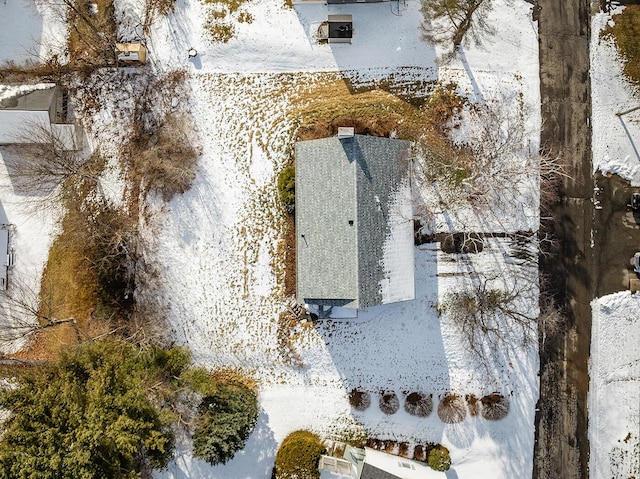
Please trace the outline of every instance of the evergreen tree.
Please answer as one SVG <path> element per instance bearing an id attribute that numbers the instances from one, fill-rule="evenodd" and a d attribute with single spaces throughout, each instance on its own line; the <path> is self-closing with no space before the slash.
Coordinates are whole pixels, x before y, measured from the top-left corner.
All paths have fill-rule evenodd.
<path id="1" fill-rule="evenodd" d="M 158 468 L 165 466 L 173 454 L 174 438 L 170 426 L 173 418 L 158 407 L 152 398 L 160 399 L 154 388 L 164 382 L 169 382 L 189 365 L 189 355 L 184 349 L 176 348 L 165 351 L 153 347 L 142 350 L 130 344 L 119 341 L 99 341 L 85 344 L 61 357 L 56 363 L 24 372 L 15 387 L 0 391 L 0 407 L 12 413 L 4 424 L 4 432 L 0 440 L 0 478 L 140 478 L 140 471 L 149 467 Z"/>
<path id="2" fill-rule="evenodd" d="M 234 456 L 235 452 L 244 448 L 246 440 L 256 424 L 258 413 L 257 397 L 253 391 L 243 384 L 231 381 L 218 383 L 203 398 L 199 406 L 193 438 L 194 454 L 212 464 L 226 463 Z"/>

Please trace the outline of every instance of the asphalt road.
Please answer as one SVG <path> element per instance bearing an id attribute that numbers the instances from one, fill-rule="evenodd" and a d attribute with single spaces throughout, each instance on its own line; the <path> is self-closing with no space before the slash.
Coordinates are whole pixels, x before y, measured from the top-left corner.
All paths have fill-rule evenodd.
<path id="1" fill-rule="evenodd" d="M 536 416 L 536 443 L 534 447 L 534 478 L 567 479 L 588 477 L 588 460 L 589 452 L 587 411 L 588 365 L 591 331 L 591 313 L 590 302 L 593 296 L 595 272 L 591 239 L 594 210 L 592 200 L 594 188 L 592 176 L 590 115 L 591 109 L 589 66 L 590 7 L 589 0 L 538 0 L 539 21 L 541 101 L 543 124 L 541 135 L 541 147 L 545 153 L 559 156 L 570 177 L 563 180 L 562 199 L 550 212 L 552 219 L 543 223 L 542 228 L 552 232 L 557 242 L 555 247 L 540 256 L 541 277 L 549 278 L 542 286 L 544 292 L 552 294 L 558 302 L 566 308 L 567 326 L 561 333 L 553 335 L 543 329 L 540 335 L 540 379 L 541 395 Z"/>

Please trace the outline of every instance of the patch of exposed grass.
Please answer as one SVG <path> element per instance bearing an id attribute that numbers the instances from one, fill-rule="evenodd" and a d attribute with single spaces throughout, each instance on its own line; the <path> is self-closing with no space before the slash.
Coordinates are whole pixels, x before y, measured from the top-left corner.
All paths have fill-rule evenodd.
<path id="1" fill-rule="evenodd" d="M 213 41 L 221 43 L 227 43 L 235 34 L 235 22 L 251 24 L 254 19 L 252 14 L 243 9 L 248 0 L 202 0 L 209 8 L 204 24 L 205 29 L 209 32 Z"/>
<path id="2" fill-rule="evenodd" d="M 627 5 L 621 13 L 617 14 L 612 17 L 614 24 L 606 27 L 601 33 L 601 37 L 610 38 L 613 40 L 624 63 L 623 71 L 626 78 L 638 88 L 640 87 L 640 5 Z"/>
<path id="3" fill-rule="evenodd" d="M 393 93 L 396 89 L 390 78 L 371 84 L 366 88 L 361 87 L 355 88 L 351 81 L 346 81 L 337 75 L 324 81 L 315 83 L 312 87 L 298 91 L 296 100 L 300 126 L 298 133 L 299 140 L 330 136 L 335 134 L 338 126 L 353 126 L 357 133 L 379 136 L 388 136 L 392 134 L 401 139 L 429 141 L 433 137 L 443 138 L 442 125 L 448 123 L 463 106 L 465 99 L 455 93 L 455 85 L 436 86 L 426 98 L 420 95 L 410 97 L 405 86 L 403 95 Z M 378 86 L 384 84 L 384 89 Z"/>
<path id="4" fill-rule="evenodd" d="M 93 0 L 89 2 L 78 0 L 64 0 L 69 7 L 68 12 L 69 34 L 67 42 L 70 58 L 70 63 L 74 65 L 96 65 L 113 64 L 115 60 L 115 49 L 117 26 L 115 22 L 113 0 Z"/>
<path id="5" fill-rule="evenodd" d="M 53 241 L 43 273 L 38 306 L 43 315 L 57 319 L 75 318 L 81 338 L 92 337 L 105 332 L 109 327 L 125 319 L 132 302 L 132 295 L 127 296 L 130 287 L 128 275 L 130 241 L 137 225 L 134 219 L 124 213 L 105 205 L 94 197 L 96 184 L 91 181 L 71 177 L 61 187 L 65 190 L 64 201 L 65 213 L 62 219 L 58 236 Z M 25 356 L 31 358 L 50 358 L 81 339 L 69 324 L 43 330 L 34 341 Z M 88 160 L 96 162 L 98 167 L 102 159 L 98 157 Z"/>

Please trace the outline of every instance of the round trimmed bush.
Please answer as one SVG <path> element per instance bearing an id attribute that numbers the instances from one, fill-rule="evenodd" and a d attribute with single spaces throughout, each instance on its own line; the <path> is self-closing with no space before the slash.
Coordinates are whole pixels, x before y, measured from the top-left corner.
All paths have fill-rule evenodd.
<path id="1" fill-rule="evenodd" d="M 427 395 L 420 392 L 412 392 L 406 397 L 404 407 L 406 412 L 412 415 L 420 417 L 426 417 L 432 412 L 433 406 L 431 395 Z"/>
<path id="2" fill-rule="evenodd" d="M 480 400 L 473 394 L 469 394 L 465 396 L 467 403 L 469 411 L 470 416 L 474 417 L 478 416 L 480 408 Z"/>
<path id="3" fill-rule="evenodd" d="M 379 406 L 382 412 L 388 415 L 395 414 L 399 409 L 400 404 L 399 400 L 395 392 L 391 391 L 382 391 L 379 401 Z"/>
<path id="4" fill-rule="evenodd" d="M 430 450 L 428 454 L 427 460 L 427 464 L 433 469 L 437 471 L 446 471 L 450 468 L 451 464 L 451 460 L 449 452 L 447 448 L 441 445 L 437 445 Z"/>
<path id="5" fill-rule="evenodd" d="M 371 397 L 369 393 L 355 388 L 349 393 L 349 402 L 353 408 L 359 411 L 364 411 L 370 406 L 371 402 Z"/>
<path id="6" fill-rule="evenodd" d="M 488 420 L 500 420 L 507 416 L 510 408 L 508 400 L 502 395 L 498 393 L 493 393 L 483 397 L 480 400 L 482 407 L 481 411 L 482 417 Z"/>
<path id="7" fill-rule="evenodd" d="M 318 467 L 321 456 L 326 450 L 319 437 L 308 431 L 300 430 L 294 432 L 287 436 L 281 445 L 276 455 L 274 473 L 275 479 L 317 479 L 321 476 Z"/>
<path id="8" fill-rule="evenodd" d="M 246 441 L 257 421 L 258 413 L 257 397 L 255 392 L 240 382 L 230 381 L 216 384 L 208 394 L 203 397 L 197 412 L 193 437 L 193 443 L 194 455 L 213 465 L 228 462 L 235 454 L 239 450 L 243 449 Z"/>
<path id="9" fill-rule="evenodd" d="M 438 406 L 437 414 L 442 421 L 449 424 L 458 423 L 464 420 L 466 416 L 466 406 L 464 400 L 459 396 L 455 394 L 448 394 L 442 398 Z"/>

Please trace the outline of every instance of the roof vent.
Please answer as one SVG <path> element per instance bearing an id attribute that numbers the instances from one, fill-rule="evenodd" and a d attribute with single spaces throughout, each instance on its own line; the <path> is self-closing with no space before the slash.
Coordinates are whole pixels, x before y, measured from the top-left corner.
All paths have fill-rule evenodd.
<path id="1" fill-rule="evenodd" d="M 338 139 L 342 139 L 355 137 L 354 136 L 354 127 L 338 127 Z"/>

